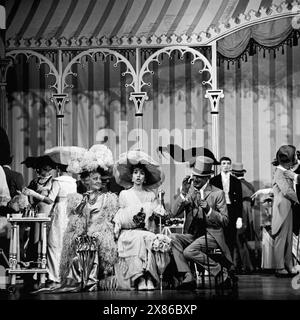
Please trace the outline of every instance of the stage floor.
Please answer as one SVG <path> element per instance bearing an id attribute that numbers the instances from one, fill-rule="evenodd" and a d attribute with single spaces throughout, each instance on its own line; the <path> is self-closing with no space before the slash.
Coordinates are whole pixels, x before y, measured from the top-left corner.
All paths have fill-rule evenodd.
<path id="1" fill-rule="evenodd" d="M 103 300 L 129 300 L 133 301 L 144 300 L 175 300 L 179 301 L 188 300 L 209 300 L 214 299 L 245 300 L 300 300 L 300 289 L 293 289 L 291 282 L 291 278 L 278 278 L 273 275 L 267 274 L 258 274 L 254 275 L 239 275 L 238 289 L 234 291 L 225 289 L 223 293 L 218 293 L 213 289 L 198 289 L 194 291 L 164 290 L 163 291 L 157 290 L 147 292 L 135 291 L 103 291 L 93 292 L 44 294 L 46 293 L 32 294 L 22 292 L 21 287 L 16 287 L 16 292 L 12 294 L 2 291 L 0 293 L 0 300 Z"/>

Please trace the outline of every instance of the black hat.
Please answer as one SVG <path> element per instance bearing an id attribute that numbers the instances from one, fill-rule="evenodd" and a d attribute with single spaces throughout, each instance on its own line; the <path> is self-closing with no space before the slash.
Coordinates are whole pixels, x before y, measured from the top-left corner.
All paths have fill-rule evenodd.
<path id="1" fill-rule="evenodd" d="M 45 166 L 49 166 L 54 169 L 55 168 L 57 167 L 57 163 L 54 162 L 49 156 L 45 155 L 44 156 L 34 157 L 28 157 L 20 164 L 25 164 L 27 168 L 39 169 L 45 167 Z"/>

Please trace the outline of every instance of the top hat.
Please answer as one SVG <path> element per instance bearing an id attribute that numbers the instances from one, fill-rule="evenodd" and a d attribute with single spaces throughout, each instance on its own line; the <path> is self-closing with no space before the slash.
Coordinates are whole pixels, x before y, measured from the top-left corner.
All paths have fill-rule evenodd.
<path id="1" fill-rule="evenodd" d="M 232 170 L 230 170 L 234 173 L 236 173 L 241 174 L 246 172 L 245 168 L 244 170 L 243 168 L 243 164 L 241 163 L 232 163 Z"/>
<path id="2" fill-rule="evenodd" d="M 211 176 L 214 172 L 212 169 L 212 164 L 213 166 L 214 162 L 211 158 L 203 156 L 200 156 L 196 158 L 195 164 L 192 171 L 192 175 L 203 176 Z"/>

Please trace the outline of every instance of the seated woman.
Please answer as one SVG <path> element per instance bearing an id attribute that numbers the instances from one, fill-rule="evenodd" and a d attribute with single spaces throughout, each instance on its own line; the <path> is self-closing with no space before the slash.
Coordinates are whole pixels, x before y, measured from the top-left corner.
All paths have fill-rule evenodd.
<path id="1" fill-rule="evenodd" d="M 89 179 L 88 190 L 83 195 L 76 193 L 68 195 L 67 213 L 69 220 L 67 228 L 64 235 L 62 247 L 62 256 L 59 269 L 61 285 L 50 292 L 77 292 L 81 290 L 89 291 L 93 291 L 105 285 L 110 281 L 114 281 L 114 264 L 117 258 L 117 249 L 113 234 L 113 225 L 112 220 L 118 209 L 118 197 L 107 190 L 103 189 L 102 178 L 107 176 L 110 172 L 113 165 L 113 159 L 111 151 L 105 145 L 94 145 L 81 156 L 72 158 L 68 168 L 70 172 L 81 174 L 84 172 L 85 177 Z"/>
<path id="2" fill-rule="evenodd" d="M 151 249 L 152 243 L 156 234 L 148 230 L 154 230 L 154 223 L 153 214 L 158 204 L 155 198 L 155 193 L 150 189 L 162 182 L 162 175 L 158 166 L 154 169 L 159 173 L 155 176 L 147 169 L 147 165 L 139 163 L 132 165 L 127 161 L 128 166 L 126 172 L 122 172 L 125 166 L 119 163 L 115 166 L 116 181 L 125 187 L 129 184 L 132 186 L 130 189 L 121 191 L 119 198 L 119 202 L 120 208 L 114 219 L 115 226 L 114 231 L 116 239 L 118 239 L 118 250 L 119 260 L 115 267 L 118 284 L 118 289 L 129 290 L 137 288 L 139 290 L 153 290 L 158 283 L 159 279 L 155 258 Z"/>
<path id="3" fill-rule="evenodd" d="M 69 202 L 69 223 L 64 238 L 63 245 L 62 258 L 60 266 L 60 274 L 62 281 L 61 289 L 74 292 L 82 290 L 91 291 L 98 290 L 99 280 L 106 279 L 114 275 L 114 267 L 117 257 L 117 248 L 114 240 L 112 220 L 118 209 L 118 199 L 116 195 L 108 191 L 102 192 L 101 176 L 108 174 L 100 167 L 88 173 L 90 178 L 89 190 L 82 196 L 77 193 L 77 197 L 73 198 L 74 206 Z"/>

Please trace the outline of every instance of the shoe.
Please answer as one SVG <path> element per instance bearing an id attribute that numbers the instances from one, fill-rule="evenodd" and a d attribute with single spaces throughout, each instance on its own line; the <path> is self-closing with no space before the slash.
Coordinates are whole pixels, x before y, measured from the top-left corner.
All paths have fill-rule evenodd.
<path id="1" fill-rule="evenodd" d="M 225 281 L 224 279 L 224 281 L 220 283 L 216 283 L 216 288 L 219 289 L 223 290 L 226 289 L 231 289 L 232 287 L 232 282 L 230 278 L 228 276 Z"/>
<path id="2" fill-rule="evenodd" d="M 196 282 L 194 278 L 191 273 L 186 273 L 184 280 L 182 282 L 176 289 L 181 290 L 192 290 L 196 289 Z"/>
<path id="3" fill-rule="evenodd" d="M 147 290 L 150 291 L 154 290 L 155 288 L 153 283 L 151 279 L 148 279 L 147 282 Z"/>
<path id="4" fill-rule="evenodd" d="M 236 272 L 232 270 L 229 270 L 228 272 L 228 276 L 234 285 L 235 284 L 237 283 L 239 279 L 237 275 L 236 277 Z"/>
<path id="5" fill-rule="evenodd" d="M 228 278 L 228 272 L 224 267 L 223 271 L 221 268 L 220 270 L 215 277 L 216 286 L 218 286 L 225 282 Z"/>
<path id="6" fill-rule="evenodd" d="M 148 288 L 146 284 L 146 282 L 144 278 L 141 278 L 138 284 L 138 290 L 140 291 L 144 291 L 148 290 Z"/>
<path id="7" fill-rule="evenodd" d="M 285 269 L 277 269 L 275 273 L 275 276 L 281 278 L 287 278 L 292 277 L 296 274 L 290 273 Z"/>

